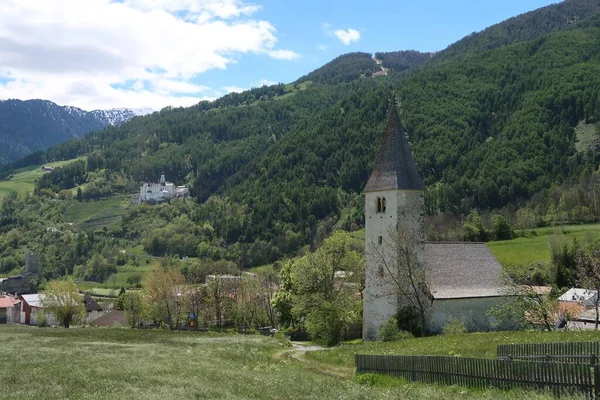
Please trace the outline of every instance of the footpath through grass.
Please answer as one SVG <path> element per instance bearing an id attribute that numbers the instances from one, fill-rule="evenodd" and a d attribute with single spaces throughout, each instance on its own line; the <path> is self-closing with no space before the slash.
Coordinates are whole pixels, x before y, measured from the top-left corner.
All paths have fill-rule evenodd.
<path id="1" fill-rule="evenodd" d="M 486 358 L 496 358 L 496 349 L 498 344 L 523 343 L 593 341 L 600 340 L 600 332 L 592 331 L 564 331 L 558 332 L 522 331 L 520 332 L 502 332 L 474 333 L 459 335 L 440 335 L 423 338 L 404 339 L 393 342 L 364 342 L 358 341 L 348 342 L 328 350 L 307 353 L 307 357 L 319 362 L 345 366 L 354 366 L 354 354 L 408 355 L 441 355 Z"/>
<path id="2" fill-rule="evenodd" d="M 224 335 L 154 330 L 59 328 L 39 328 L 22 326 L 0 325 L 0 389 L 0 398 L 5 399 L 246 399 L 519 399 L 552 399 L 550 395 L 531 392 L 488 390 L 473 390 L 465 388 L 408 383 L 397 379 L 388 379 L 375 386 L 364 386 L 350 379 L 344 379 L 312 369 L 305 363 L 293 359 L 279 358 L 274 355 L 286 350 L 273 339 L 259 336 Z"/>

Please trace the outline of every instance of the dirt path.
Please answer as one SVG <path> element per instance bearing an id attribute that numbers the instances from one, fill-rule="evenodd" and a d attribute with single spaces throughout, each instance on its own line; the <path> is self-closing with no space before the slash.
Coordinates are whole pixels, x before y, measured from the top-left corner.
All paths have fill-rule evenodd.
<path id="1" fill-rule="evenodd" d="M 273 356 L 274 359 L 285 360 L 291 360 L 303 363 L 309 370 L 326 375 L 333 376 L 337 378 L 350 379 L 354 376 L 354 368 L 339 366 L 334 366 L 316 361 L 307 357 L 306 358 L 306 353 L 312 351 L 329 350 L 328 348 L 316 345 L 307 345 L 297 342 L 291 342 L 292 347 L 277 353 Z"/>

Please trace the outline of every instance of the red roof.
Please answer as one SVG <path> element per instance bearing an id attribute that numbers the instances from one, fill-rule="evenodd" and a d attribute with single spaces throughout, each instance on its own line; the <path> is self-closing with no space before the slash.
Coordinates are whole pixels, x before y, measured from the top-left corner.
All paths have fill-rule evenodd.
<path id="1" fill-rule="evenodd" d="M 19 300 L 16 299 L 12 297 L 7 296 L 3 296 L 1 297 L 0 298 L 0 308 L 10 308 L 19 303 Z"/>

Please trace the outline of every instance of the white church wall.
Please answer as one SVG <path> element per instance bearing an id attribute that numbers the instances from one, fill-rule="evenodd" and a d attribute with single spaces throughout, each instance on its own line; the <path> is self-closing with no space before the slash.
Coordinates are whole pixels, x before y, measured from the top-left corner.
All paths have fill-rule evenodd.
<path id="1" fill-rule="evenodd" d="M 431 316 L 430 331 L 433 333 L 440 333 L 447 321 L 453 318 L 457 319 L 463 323 L 468 331 L 486 331 L 493 330 L 498 328 L 498 322 L 496 318 L 488 315 L 490 309 L 502 303 L 506 299 L 503 297 L 481 297 L 477 298 L 445 299 L 436 299 L 433 304 Z"/>
<path id="2" fill-rule="evenodd" d="M 399 307 L 398 296 L 398 288 L 396 280 L 384 266 L 383 259 L 388 266 L 395 266 L 398 258 L 390 233 L 396 231 L 397 227 L 411 230 L 417 244 L 417 253 L 421 267 L 423 263 L 422 230 L 423 192 L 416 190 L 390 190 L 386 191 L 370 192 L 365 193 L 365 216 L 366 283 L 363 295 L 364 300 L 363 317 L 363 338 L 375 341 L 378 329 L 388 320 L 397 313 Z M 377 212 L 377 198 L 385 200 L 385 212 Z"/>

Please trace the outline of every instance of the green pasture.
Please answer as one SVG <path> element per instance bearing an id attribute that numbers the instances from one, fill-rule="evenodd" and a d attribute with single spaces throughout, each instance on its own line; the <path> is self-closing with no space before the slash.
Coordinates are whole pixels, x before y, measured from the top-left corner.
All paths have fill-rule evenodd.
<path id="1" fill-rule="evenodd" d="M 110 226 L 119 223 L 121 216 L 129 204 L 128 198 L 115 197 L 96 200 L 82 201 L 70 200 L 63 217 L 65 222 L 73 223 L 83 229 L 100 229 L 106 226 Z"/>
<path id="2" fill-rule="evenodd" d="M 323 363 L 342 366 L 354 366 L 354 354 L 412 355 L 441 355 L 486 358 L 496 358 L 496 349 L 498 344 L 522 343 L 593 341 L 600 340 L 600 332 L 594 331 L 555 331 L 551 332 L 539 331 L 531 331 L 507 332 L 472 333 L 459 335 L 439 335 L 430 337 L 403 339 L 393 342 L 363 342 L 359 341 L 347 342 L 328 350 L 308 353 L 307 357 Z"/>
<path id="3" fill-rule="evenodd" d="M 0 181 L 0 198 L 14 192 L 20 193 L 33 191 L 35 185 L 35 181 L 45 173 L 41 169 L 42 166 L 48 166 L 59 167 L 78 160 L 82 158 L 77 158 L 69 160 L 53 162 L 45 164 L 30 166 L 15 170 L 12 175 L 12 176 L 4 180 Z"/>
<path id="4" fill-rule="evenodd" d="M 525 236 L 503 241 L 494 241 L 486 243 L 489 248 L 502 265 L 518 265 L 523 266 L 534 263 L 548 263 L 551 261 L 550 242 L 552 240 L 564 241 L 570 245 L 575 237 L 578 241 L 585 242 L 589 240 L 598 240 L 600 237 L 600 224 L 591 224 L 587 225 L 570 225 L 538 228 L 524 231 Z"/>
<path id="5" fill-rule="evenodd" d="M 0 358 L 6 368 L 0 368 L 0 396 L 4 399 L 269 399 L 479 399 L 552 399 L 548 394 L 522 391 L 476 390 L 456 386 L 452 387 L 410 383 L 395 379 L 388 379 L 385 385 L 362 385 L 354 380 L 352 368 L 344 368 L 344 374 L 338 374 L 335 367 L 306 359 L 302 361 L 288 355 L 290 349 L 274 339 L 255 335 L 250 336 L 156 330 L 135 330 L 124 328 L 40 328 L 24 326 L 0 325 Z"/>
<path id="6" fill-rule="evenodd" d="M 137 275 L 142 275 L 142 280 L 146 273 L 159 265 L 160 261 L 155 259 L 150 259 L 148 264 L 144 259 L 140 259 L 139 266 L 128 264 L 117 267 L 117 271 L 114 275 L 110 277 L 104 282 L 84 281 L 78 283 L 79 289 L 102 295 L 112 295 L 116 290 L 117 294 L 121 287 L 127 288 L 128 286 L 127 280 L 132 276 Z"/>

